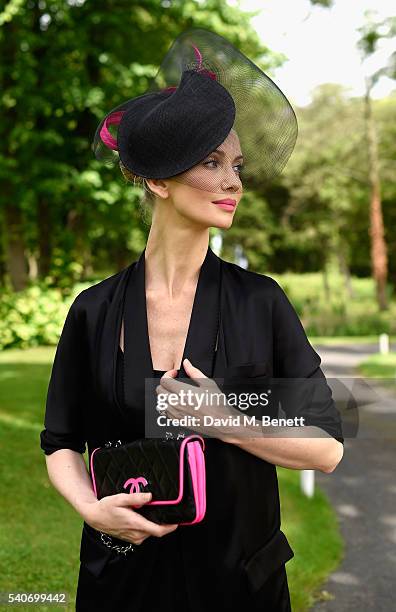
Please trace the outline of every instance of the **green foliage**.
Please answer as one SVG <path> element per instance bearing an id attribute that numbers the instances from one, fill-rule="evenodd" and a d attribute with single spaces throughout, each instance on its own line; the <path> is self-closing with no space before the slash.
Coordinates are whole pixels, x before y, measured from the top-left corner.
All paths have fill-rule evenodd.
<path id="1" fill-rule="evenodd" d="M 48 288 L 41 286 L 30 286 L 23 291 L 16 293 L 10 291 L 2 293 L 0 301 L 0 349 L 19 348 L 24 348 L 42 345 L 56 345 L 68 310 L 76 292 L 69 299 L 65 300 L 60 289 Z"/>
<path id="2" fill-rule="evenodd" d="M 330 8 L 333 5 L 334 1 L 335 0 L 310 0 L 312 5 L 318 5 L 326 8 Z"/>
<path id="3" fill-rule="evenodd" d="M 304 326 L 306 333 L 310 336 L 364 336 L 385 333 L 392 335 L 396 333 L 396 302 L 391 302 L 389 311 L 379 311 L 375 298 L 375 289 L 372 279 L 364 279 L 352 277 L 351 284 L 354 295 L 350 297 L 345 287 L 343 278 L 333 270 L 328 275 L 329 294 L 325 291 L 323 275 L 318 273 L 297 274 L 291 273 L 281 275 L 273 274 L 268 274 L 276 279 L 285 291 L 297 312 Z"/>
<path id="4" fill-rule="evenodd" d="M 378 48 L 378 44 L 381 39 L 388 38 L 394 38 L 396 34 L 396 17 L 390 17 L 380 20 L 374 19 L 371 11 L 365 11 L 366 22 L 358 30 L 362 36 L 358 41 L 358 46 L 364 58 L 374 53 Z M 378 74 L 379 77 L 382 72 L 391 78 L 396 78 L 394 61 L 396 54 L 393 53 L 387 66 L 383 67 Z M 391 59 L 393 56 L 393 62 Z"/>
<path id="5" fill-rule="evenodd" d="M 323 269 L 325 263 L 334 256 L 343 256 L 345 263 L 353 273 L 363 276 L 371 275 L 370 252 L 369 217 L 370 189 L 369 191 L 367 148 L 363 101 L 358 98 L 347 98 L 346 92 L 342 86 L 326 83 L 315 90 L 312 104 L 297 110 L 299 122 L 299 136 L 296 147 L 282 177 L 284 192 L 283 198 L 271 204 L 275 194 L 269 192 L 267 197 L 277 223 L 277 229 L 269 238 L 274 245 L 274 256 L 267 261 L 267 268 L 281 272 L 288 270 L 304 271 Z M 396 210 L 395 203 L 394 160 L 396 156 L 395 120 L 396 116 L 396 95 L 372 103 L 378 133 L 383 207 L 387 242 L 390 254 L 396 250 L 396 238 L 390 230 L 394 225 Z M 390 277 L 394 285 L 396 277 L 396 259 L 389 256 Z"/>

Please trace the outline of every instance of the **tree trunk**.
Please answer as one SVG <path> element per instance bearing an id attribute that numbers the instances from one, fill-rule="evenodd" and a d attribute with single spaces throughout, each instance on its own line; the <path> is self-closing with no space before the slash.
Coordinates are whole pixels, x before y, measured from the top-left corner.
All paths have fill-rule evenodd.
<path id="1" fill-rule="evenodd" d="M 354 292 L 351 279 L 351 275 L 350 270 L 345 252 L 345 247 L 340 244 L 337 250 L 337 254 L 339 265 L 340 272 L 344 278 L 345 288 L 347 295 L 350 299 L 354 299 Z"/>
<path id="2" fill-rule="evenodd" d="M 28 253 L 27 257 L 29 273 L 28 274 L 30 281 L 34 282 L 37 281 L 38 277 L 38 263 L 37 258 L 34 253 Z"/>
<path id="3" fill-rule="evenodd" d="M 324 262 L 324 264 L 322 270 L 324 289 L 326 301 L 328 304 L 331 300 L 331 292 L 328 277 L 327 266 L 327 262 Z"/>
<path id="4" fill-rule="evenodd" d="M 28 280 L 28 267 L 25 255 L 25 247 L 23 238 L 22 223 L 22 218 L 20 210 L 16 205 L 10 203 L 5 206 L 6 244 L 6 257 L 7 271 L 9 275 L 12 287 L 14 291 L 21 291 L 27 286 Z"/>
<path id="5" fill-rule="evenodd" d="M 384 228 L 382 211 L 380 182 L 378 164 L 378 147 L 376 130 L 372 113 L 372 107 L 370 95 L 371 85 L 366 81 L 365 110 L 368 147 L 369 169 L 370 197 L 370 224 L 369 233 L 371 240 L 371 262 L 373 275 L 376 285 L 376 289 L 377 299 L 380 310 L 385 310 L 388 308 L 386 292 L 387 280 L 387 248 L 384 236 Z"/>
<path id="6" fill-rule="evenodd" d="M 0 212 L 0 287 L 5 289 L 7 282 L 6 284 L 7 274 L 6 263 L 5 240 L 5 231 L 4 214 Z"/>
<path id="7" fill-rule="evenodd" d="M 92 262 L 92 254 L 90 246 L 91 245 L 85 244 L 82 254 L 82 264 L 83 268 L 81 278 L 84 281 L 92 277 L 94 272 Z"/>
<path id="8" fill-rule="evenodd" d="M 2 184 L 0 203 L 4 213 L 2 219 L 4 231 L 4 257 L 2 266 L 6 271 L 13 291 L 20 291 L 26 287 L 28 280 L 28 268 L 25 256 L 25 248 L 22 229 L 22 216 L 19 207 L 13 180 L 5 179 Z M 7 95 L 7 91 L 15 87 L 14 77 L 12 68 L 15 64 L 19 39 L 14 21 L 10 19 L 2 29 L 2 35 L 0 39 L 0 56 L 2 60 L 2 70 L 0 76 L 0 89 Z M 18 113 L 20 105 L 6 106 L 2 110 L 2 121 L 4 125 L 1 152 L 6 161 L 13 158 L 10 135 L 12 127 L 20 122 Z"/>
<path id="9" fill-rule="evenodd" d="M 48 276 L 50 270 L 52 250 L 51 241 L 51 232 L 50 211 L 48 201 L 44 200 L 40 198 L 38 204 L 38 245 L 39 249 L 38 268 L 38 275 L 41 280 Z"/>

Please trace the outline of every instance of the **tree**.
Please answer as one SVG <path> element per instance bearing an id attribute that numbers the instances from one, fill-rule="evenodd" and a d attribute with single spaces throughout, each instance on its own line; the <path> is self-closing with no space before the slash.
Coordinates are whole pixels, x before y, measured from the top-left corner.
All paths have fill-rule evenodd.
<path id="1" fill-rule="evenodd" d="M 365 111 L 368 151 L 370 191 L 370 221 L 371 255 L 373 275 L 376 283 L 377 300 L 381 311 L 388 308 L 386 291 L 388 272 L 388 262 L 386 242 L 384 236 L 384 226 L 381 199 L 381 184 L 379 172 L 379 163 L 377 133 L 372 110 L 371 91 L 381 76 L 386 75 L 395 78 L 396 53 L 392 53 L 386 66 L 381 68 L 371 75 L 367 76 L 365 80 L 366 89 L 365 96 Z M 358 30 L 363 34 L 358 44 L 364 60 L 376 51 L 380 39 L 394 36 L 396 28 L 396 19 L 392 18 L 375 23 L 370 21 Z"/>

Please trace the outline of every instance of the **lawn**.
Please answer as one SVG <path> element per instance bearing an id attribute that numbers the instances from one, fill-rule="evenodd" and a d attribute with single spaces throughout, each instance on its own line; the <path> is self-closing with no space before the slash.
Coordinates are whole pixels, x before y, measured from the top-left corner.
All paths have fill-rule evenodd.
<path id="1" fill-rule="evenodd" d="M 396 378 L 396 352 L 391 352 L 387 354 L 382 354 L 378 353 L 371 356 L 359 364 L 359 372 L 366 377 L 381 378 L 390 378 L 394 381 Z"/>
<path id="2" fill-rule="evenodd" d="M 351 278 L 352 296 L 347 292 L 344 279 L 334 267 L 329 267 L 327 278 L 328 290 L 325 292 L 323 274 L 318 272 L 300 274 L 290 272 L 281 274 L 267 273 L 277 281 L 285 291 L 299 315 L 307 333 L 311 337 L 317 342 L 334 338 L 334 341 L 344 341 L 346 336 L 351 342 L 356 337 L 357 341 L 367 341 L 367 336 L 371 336 L 374 342 L 378 342 L 378 334 L 387 332 L 394 340 L 396 333 L 396 301 L 391 295 L 391 287 L 388 288 L 389 309 L 384 311 L 380 311 L 376 302 L 375 284 L 372 278 L 359 278 L 354 276 Z"/>
<path id="3" fill-rule="evenodd" d="M 358 371 L 362 376 L 370 380 L 379 379 L 378 382 L 384 387 L 395 392 L 396 390 L 396 352 L 391 352 L 387 354 L 375 353 L 359 364 Z"/>
<path id="4" fill-rule="evenodd" d="M 335 336 L 331 337 L 325 336 L 309 336 L 310 343 L 327 346 L 344 345 L 354 346 L 364 344 L 376 344 L 379 348 L 379 335 L 354 336 Z M 390 335 L 389 340 L 390 343 L 396 343 L 396 336 Z"/>
<path id="5" fill-rule="evenodd" d="M 67 592 L 72 603 L 68 606 L 34 606 L 33 609 L 48 610 L 73 610 L 79 565 L 79 550 L 82 519 L 49 483 L 44 454 L 40 447 L 39 434 L 43 427 L 45 398 L 55 347 L 38 347 L 33 349 L 4 351 L 0 356 L 0 466 L 1 470 L 0 493 L 2 501 L 0 508 L 0 523 L 7 528 L 0 530 L 0 591 Z M 342 541 L 339 535 L 336 516 L 323 493 L 317 488 L 313 499 L 306 498 L 299 490 L 300 471 L 278 468 L 282 510 L 282 528 L 286 534 L 296 556 L 286 564 L 294 612 L 306 611 L 313 602 L 313 594 L 329 572 L 337 566 L 342 554 Z M 18 606 L 22 610 L 32 610 L 32 606 Z M 9 606 L 0 608 L 9 611 Z"/>

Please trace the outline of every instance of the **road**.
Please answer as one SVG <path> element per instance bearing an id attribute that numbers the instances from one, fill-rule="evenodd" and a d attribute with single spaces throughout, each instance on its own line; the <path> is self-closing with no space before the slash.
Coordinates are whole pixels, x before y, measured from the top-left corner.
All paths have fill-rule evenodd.
<path id="1" fill-rule="evenodd" d="M 370 387 L 363 386 L 356 394 L 364 397 L 377 394 L 377 400 L 359 407 L 360 424 L 357 437 L 345 439 L 343 459 L 332 474 L 325 474 L 319 471 L 315 473 L 316 483 L 326 492 L 338 515 L 342 535 L 345 541 L 345 556 L 341 564 L 322 586 L 321 590 L 326 591 L 329 598 L 317 602 L 310 610 L 314 612 L 385 612 L 396 611 L 396 602 L 394 596 L 394 587 L 396 579 L 396 386 L 385 389 L 373 381 L 365 381 Z M 327 377 L 339 377 L 344 383 L 360 377 L 355 370 L 357 364 L 371 354 L 378 351 L 377 345 L 358 345 L 352 346 L 331 346 L 313 345 L 322 358 L 322 369 Z M 396 346 L 392 346 L 391 350 L 396 350 Z"/>

